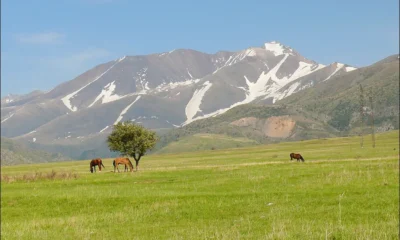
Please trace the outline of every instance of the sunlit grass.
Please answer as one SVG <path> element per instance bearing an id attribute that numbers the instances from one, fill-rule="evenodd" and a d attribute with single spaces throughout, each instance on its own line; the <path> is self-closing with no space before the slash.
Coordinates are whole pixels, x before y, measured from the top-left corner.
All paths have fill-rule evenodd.
<path id="1" fill-rule="evenodd" d="M 398 212 L 399 192 L 398 131 L 376 135 L 376 148 L 372 148 L 370 136 L 364 137 L 364 148 L 360 148 L 360 137 L 323 139 L 234 149 L 146 156 L 141 160 L 139 172 L 113 174 L 112 159 L 104 159 L 105 169 L 100 173 L 90 174 L 88 161 L 79 161 L 2 167 L 1 239 L 397 239 L 399 221 Z M 77 178 L 39 178 L 29 182 L 23 177 L 35 175 L 50 176 L 52 172 L 60 175 L 77 174 Z M 289 152 L 300 152 L 305 158 L 305 163 L 290 161 Z M 4 177 L 17 179 L 7 182 Z"/>

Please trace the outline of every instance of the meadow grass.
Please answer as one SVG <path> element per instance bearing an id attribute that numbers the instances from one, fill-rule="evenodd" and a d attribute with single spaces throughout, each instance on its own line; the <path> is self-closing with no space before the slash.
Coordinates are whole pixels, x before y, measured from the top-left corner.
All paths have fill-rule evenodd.
<path id="1" fill-rule="evenodd" d="M 196 134 L 189 136 L 184 137 L 178 141 L 170 142 L 168 145 L 157 151 L 157 153 L 161 154 L 170 153 L 175 153 L 184 151 L 187 152 L 192 152 L 204 150 L 226 149 L 229 148 L 246 147 L 254 145 L 258 145 L 257 141 L 246 138 L 238 137 L 231 137 L 226 135 L 218 134 L 206 134 Z"/>
<path id="2" fill-rule="evenodd" d="M 233 149 L 145 156 L 141 161 L 139 172 L 113 174 L 112 159 L 104 159 L 104 171 L 91 174 L 89 170 L 89 161 L 77 161 L 2 167 L 1 202 L 1 239 L 398 239 L 399 227 L 399 130 L 376 135 L 376 147 L 372 149 L 369 135 L 364 138 L 364 148 L 360 148 L 360 137 L 312 140 Z M 290 161 L 289 152 L 300 152 L 306 161 L 302 163 Z M 23 178 L 37 175 L 41 178 Z M 42 177 L 54 175 L 62 177 Z"/>

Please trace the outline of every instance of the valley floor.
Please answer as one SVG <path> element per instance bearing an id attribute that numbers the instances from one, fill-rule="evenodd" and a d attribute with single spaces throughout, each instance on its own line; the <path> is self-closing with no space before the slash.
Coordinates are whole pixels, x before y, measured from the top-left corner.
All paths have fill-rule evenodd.
<path id="1" fill-rule="evenodd" d="M 77 161 L 2 167 L 1 200 L 1 239 L 397 239 L 399 230 L 399 130 L 376 135 L 376 148 L 371 148 L 371 136 L 364 136 L 364 148 L 360 147 L 360 137 L 324 139 L 223 150 L 145 156 L 141 161 L 139 172 L 113 174 L 112 159 L 104 160 L 105 169 L 92 175 L 89 170 L 89 161 Z M 291 151 L 301 153 L 305 159 L 304 163 L 289 160 Z"/>

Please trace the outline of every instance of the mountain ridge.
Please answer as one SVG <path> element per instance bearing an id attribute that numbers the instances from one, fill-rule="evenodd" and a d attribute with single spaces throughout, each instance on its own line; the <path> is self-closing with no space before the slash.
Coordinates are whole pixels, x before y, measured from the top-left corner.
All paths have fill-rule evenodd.
<path id="1" fill-rule="evenodd" d="M 293 94 L 339 76 L 357 69 L 344 63 L 321 64 L 302 56 L 295 50 L 274 40 L 258 47 L 250 47 L 236 52 L 222 51 L 210 54 L 194 50 L 178 49 L 167 52 L 136 56 L 125 56 L 96 66 L 69 81 L 63 82 L 48 92 L 42 92 L 26 101 L 2 102 L 1 130 L 3 136 L 42 145 L 76 145 L 82 143 L 87 139 L 102 138 L 111 131 L 114 124 L 120 121 L 130 120 L 151 129 L 171 129 L 186 125 L 197 120 L 217 116 L 237 106 L 250 103 L 272 104 Z"/>

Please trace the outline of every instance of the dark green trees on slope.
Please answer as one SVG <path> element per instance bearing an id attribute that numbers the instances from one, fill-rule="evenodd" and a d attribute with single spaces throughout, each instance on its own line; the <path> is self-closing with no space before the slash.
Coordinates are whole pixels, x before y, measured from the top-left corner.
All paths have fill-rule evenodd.
<path id="1" fill-rule="evenodd" d="M 44 151 L 31 148 L 25 144 L 21 143 L 21 142 L 6 138 L 1 137 L 1 156 L 0 158 L 1 166 L 36 163 L 53 162 L 57 161 L 70 160 L 70 158 L 62 155 L 59 153 L 52 153 Z"/>

